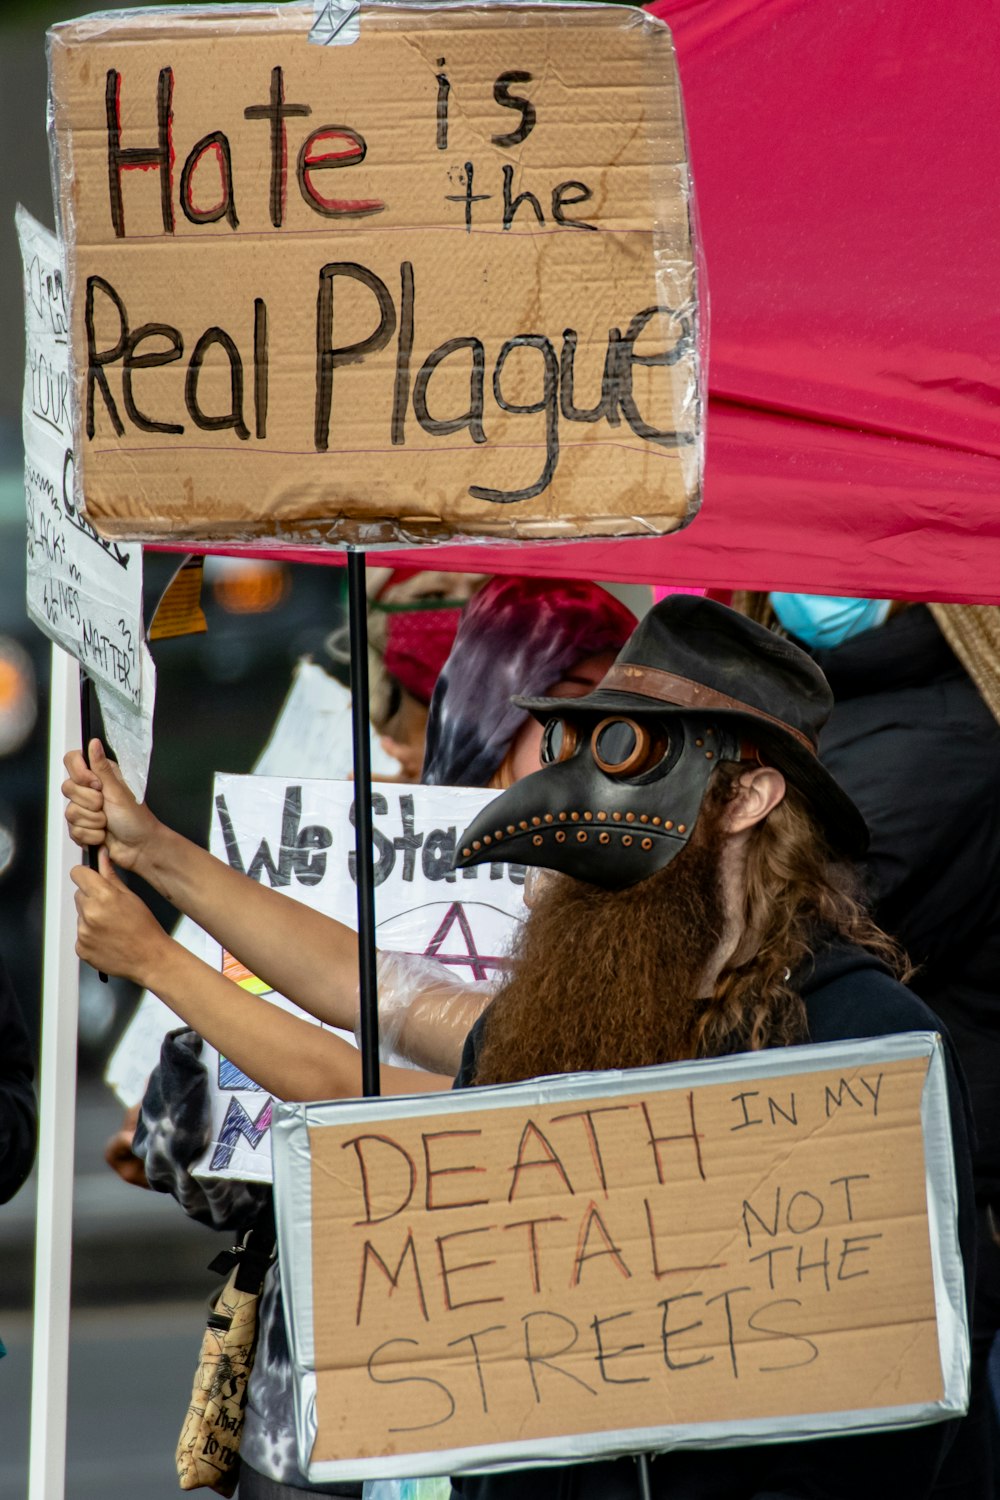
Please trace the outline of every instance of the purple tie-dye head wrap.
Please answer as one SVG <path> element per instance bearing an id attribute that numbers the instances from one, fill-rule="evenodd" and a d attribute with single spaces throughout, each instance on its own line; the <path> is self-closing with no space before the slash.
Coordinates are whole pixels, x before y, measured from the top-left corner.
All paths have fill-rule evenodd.
<path id="1" fill-rule="evenodd" d="M 437 681 L 430 708 L 422 779 L 425 784 L 485 786 L 503 761 L 511 742 L 529 715 L 509 701 L 514 694 L 543 695 L 583 658 L 610 651 L 617 653 L 636 625 L 635 617 L 607 591 L 588 581 L 497 577 L 487 584 L 466 606 L 452 650 Z"/>

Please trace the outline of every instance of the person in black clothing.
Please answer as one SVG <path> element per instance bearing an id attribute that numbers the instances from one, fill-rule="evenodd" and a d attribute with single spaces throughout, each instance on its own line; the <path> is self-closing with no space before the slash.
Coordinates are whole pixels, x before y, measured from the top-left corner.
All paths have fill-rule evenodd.
<path id="1" fill-rule="evenodd" d="M 583 697 L 523 700 L 542 725 L 542 767 L 493 801 L 460 840 L 457 864 L 519 860 L 572 878 L 543 878 L 501 991 L 466 1043 L 457 1081 L 464 1086 L 578 1069 L 623 1068 L 817 1041 L 936 1029 L 934 1017 L 895 978 L 901 955 L 857 901 L 852 862 L 864 854 L 868 834 L 859 811 L 818 759 L 816 743 L 833 701 L 825 677 L 806 654 L 735 612 L 705 600 L 674 596 L 650 611 L 597 687 Z M 243 1068 L 288 1098 L 312 1098 L 314 1032 L 296 1049 L 297 1022 L 248 996 L 235 1008 L 226 981 L 170 942 L 112 870 L 111 859 L 145 872 L 253 971 L 320 1017 L 342 1026 L 355 1016 L 353 934 L 275 891 L 265 890 L 171 834 L 117 785 L 94 742 L 90 770 L 76 751 L 67 758 L 68 821 L 78 844 L 100 844 L 100 872 L 77 867 L 78 951 L 91 963 L 149 985 Z M 670 1452 L 651 1465 L 655 1500 L 925 1500 L 961 1424 L 952 1420 L 905 1431 L 711 1452 Z M 637 1493 L 635 1467 L 628 1459 L 462 1479 L 455 1490 L 471 1500 L 605 1500 Z M 965 1100 L 946 1043 L 961 1250 L 970 1277 L 975 1240 Z M 438 1003 L 422 1008 L 420 992 L 401 1032 L 439 1076 L 453 1065 L 451 1029 L 437 1050 L 428 1044 Z"/>
<path id="2" fill-rule="evenodd" d="M 34 1066 L 29 1038 L 14 990 L 2 960 L 0 958 L 0 1203 L 6 1203 L 19 1191 L 31 1169 L 36 1151 L 37 1113 L 33 1084 Z"/>
<path id="3" fill-rule="evenodd" d="M 985 1366 L 1000 1324 L 1000 1253 L 995 1236 L 1000 1219 L 1000 680 L 1000 610 L 993 607 L 911 605 L 892 609 L 884 623 L 862 629 L 833 645 L 793 635 L 811 654 L 830 682 L 836 702 L 819 744 L 822 760 L 864 813 L 871 835 L 865 864 L 876 920 L 904 946 L 916 969 L 910 986 L 947 1026 L 968 1082 L 974 1117 L 973 1167 L 978 1216 L 978 1263 L 972 1324 L 974 1416 L 986 1441 Z M 749 595 L 735 601 L 754 618 L 773 626 L 776 622 L 767 596 Z M 963 1483 L 944 1472 L 942 1494 L 964 1496 Z M 808 616 L 801 612 L 799 629 L 809 637 Z M 1000 1457 L 994 1422 L 993 1463 Z"/>
<path id="4" fill-rule="evenodd" d="M 576 877 L 548 882 L 525 924 L 509 977 L 467 1041 L 458 1086 L 504 1082 L 552 1072 L 627 1067 L 776 1046 L 941 1029 L 938 1020 L 896 978 L 900 954 L 858 905 L 850 862 L 863 854 L 867 835 L 859 813 L 816 756 L 817 739 L 832 702 L 823 674 L 800 649 L 711 601 L 674 597 L 647 616 L 596 691 L 570 705 L 540 699 L 525 703 L 545 724 L 542 769 L 492 803 L 461 839 L 459 864 L 514 858 Z M 652 1491 L 657 1500 L 872 1500 L 929 1497 L 950 1449 L 959 1450 L 964 1423 L 945 1422 L 905 1431 L 728 1450 L 667 1453 L 652 1463 Z M 611 1500 L 638 1495 L 634 1464 L 620 1460 L 452 1480 L 462 1500 Z M 949 1046 L 949 1094 L 959 1187 L 959 1230 L 969 1287 L 975 1240 L 966 1100 Z M 970 1494 L 987 1494 L 977 1453 L 964 1450 L 958 1464 Z"/>

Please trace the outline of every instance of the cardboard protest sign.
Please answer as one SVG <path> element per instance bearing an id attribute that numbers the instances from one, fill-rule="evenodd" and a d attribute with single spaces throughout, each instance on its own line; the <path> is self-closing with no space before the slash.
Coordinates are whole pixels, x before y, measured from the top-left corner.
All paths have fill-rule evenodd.
<path id="1" fill-rule="evenodd" d="M 699 506 L 702 456 L 698 294 L 686 144 L 674 52 L 667 27 L 638 11 L 613 5 L 362 6 L 356 40 L 326 47 L 310 40 L 313 6 L 188 8 L 99 14 L 49 32 L 53 142 L 67 245 L 82 491 L 89 517 L 107 537 L 380 542 L 478 536 L 530 538 L 662 533 L 686 523 Z"/>
<path id="2" fill-rule="evenodd" d="M 19 205 L 16 218 L 23 262 L 26 350 L 22 419 L 25 466 L 28 614 L 47 637 L 78 659 L 97 687 L 107 731 L 132 789 L 142 798 L 151 750 L 155 671 L 143 638 L 141 547 L 101 539 L 81 512 L 76 488 L 71 403 L 72 376 L 64 252 L 59 241 Z"/>
<path id="3" fill-rule="evenodd" d="M 494 979 L 523 908 L 524 867 L 499 864 L 456 875 L 450 866 L 455 843 L 468 823 L 495 794 L 489 791 L 415 786 L 386 786 L 373 792 L 376 900 L 376 938 L 379 948 L 430 956 L 467 982 Z M 219 858 L 352 927 L 357 927 L 352 784 L 273 777 L 218 775 L 210 847 Z M 202 1051 L 211 1082 L 212 1143 L 193 1169 L 195 1175 L 271 1181 L 270 1123 L 275 1100 L 207 1043 Z M 239 985 L 306 1019 L 313 1019 L 265 985 L 210 939 L 204 938 L 203 956 Z"/>
<path id="4" fill-rule="evenodd" d="M 417 1098 L 279 1107 L 273 1131 L 279 1242 L 296 1384 L 299 1460 L 311 1481 L 430 1473 L 905 1425 L 965 1409 L 968 1351 L 952 1150 L 940 1038 L 914 1033 L 869 1041 L 793 1048 L 624 1073 L 579 1075 Z"/>

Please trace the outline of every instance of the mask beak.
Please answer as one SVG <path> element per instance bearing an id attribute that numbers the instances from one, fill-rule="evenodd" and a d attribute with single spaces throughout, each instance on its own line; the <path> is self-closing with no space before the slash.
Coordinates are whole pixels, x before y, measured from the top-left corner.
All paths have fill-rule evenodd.
<path id="1" fill-rule="evenodd" d="M 694 819 L 677 821 L 638 807 L 600 806 L 601 797 L 580 798 L 570 766 L 555 765 L 542 768 L 502 793 L 481 812 L 460 838 L 454 863 L 457 869 L 490 862 L 510 862 L 550 869 L 608 889 L 623 888 L 645 878 L 667 864 L 684 847 Z"/>

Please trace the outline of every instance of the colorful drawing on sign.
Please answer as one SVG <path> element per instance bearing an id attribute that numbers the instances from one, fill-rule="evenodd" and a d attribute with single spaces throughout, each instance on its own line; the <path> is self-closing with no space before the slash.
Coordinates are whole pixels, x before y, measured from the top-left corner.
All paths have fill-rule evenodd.
<path id="1" fill-rule="evenodd" d="M 216 1173 L 229 1167 L 238 1141 L 247 1140 L 250 1150 L 256 1150 L 270 1128 L 273 1100 L 270 1096 L 253 1120 L 238 1098 L 232 1097 L 227 1109 L 211 1160 L 211 1170 Z M 220 1052 L 218 1056 L 217 1080 L 219 1093 L 264 1093 L 259 1085 Z M 222 973 L 249 993 L 260 995 L 273 994 L 273 989 L 254 975 L 230 953 L 223 952 Z"/>
<path id="2" fill-rule="evenodd" d="M 212 1158 L 212 1173 L 217 1173 L 229 1166 L 238 1142 L 244 1139 L 248 1142 L 251 1150 L 256 1150 L 270 1129 L 272 1118 L 273 1099 L 269 1097 L 255 1119 L 251 1119 L 236 1097 L 231 1100 Z"/>
<path id="3" fill-rule="evenodd" d="M 512 933 L 523 912 L 523 868 L 499 865 L 465 871 L 459 878 L 450 863 L 459 834 L 494 793 L 467 789 L 407 787 L 377 791 L 373 796 L 377 942 L 380 948 L 432 958 L 468 982 L 490 981 L 502 966 Z M 219 775 L 216 781 L 211 851 L 237 869 L 353 927 L 357 926 L 352 783 Z M 212 1083 L 212 1142 L 195 1168 L 196 1175 L 270 1181 L 270 1096 L 232 1062 L 206 1047 L 204 1056 Z M 208 944 L 205 957 L 237 985 L 306 1020 L 313 1020 L 216 945 Z"/>

